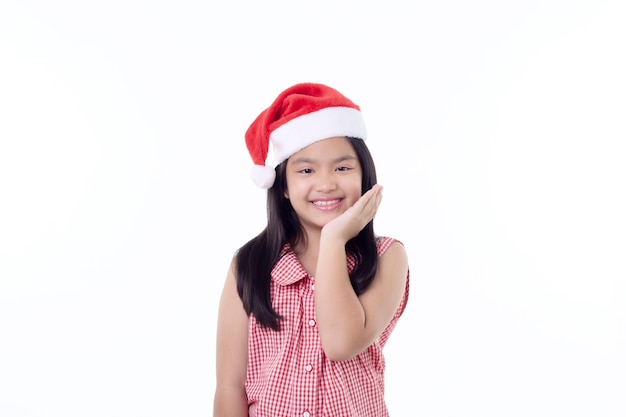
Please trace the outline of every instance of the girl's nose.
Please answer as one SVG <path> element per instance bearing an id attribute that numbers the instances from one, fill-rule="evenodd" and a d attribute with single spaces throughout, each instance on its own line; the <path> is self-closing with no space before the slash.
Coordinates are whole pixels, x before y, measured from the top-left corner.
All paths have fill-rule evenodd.
<path id="1" fill-rule="evenodd" d="M 320 173 L 318 177 L 317 186 L 318 191 L 327 192 L 335 190 L 337 188 L 337 184 L 336 179 L 332 173 Z"/>

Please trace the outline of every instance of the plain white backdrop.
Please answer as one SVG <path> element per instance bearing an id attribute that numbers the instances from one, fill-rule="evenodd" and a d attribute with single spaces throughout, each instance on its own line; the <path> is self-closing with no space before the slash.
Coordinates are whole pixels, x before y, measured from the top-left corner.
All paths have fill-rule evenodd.
<path id="1" fill-rule="evenodd" d="M 586 416 L 621 417 L 626 415 L 626 225 L 624 127 L 626 108 L 626 6 L 623 1 L 591 0 L 462 1 L 416 2 L 320 1 L 54 1 L 2 0 L 0 7 L 0 417 L 210 416 L 214 384 L 214 337 L 218 298 L 232 253 L 265 225 L 265 194 L 247 179 L 250 162 L 242 137 L 251 120 L 283 89 L 299 81 L 326 82 L 361 105 L 385 196 L 375 222 L 376 232 L 403 240 L 410 255 L 411 293 L 408 308 L 387 346 L 387 403 L 392 416 Z"/>

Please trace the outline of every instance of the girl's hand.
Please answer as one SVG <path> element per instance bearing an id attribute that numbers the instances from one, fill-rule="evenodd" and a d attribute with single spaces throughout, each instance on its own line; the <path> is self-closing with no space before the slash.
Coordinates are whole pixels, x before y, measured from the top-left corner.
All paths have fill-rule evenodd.
<path id="1" fill-rule="evenodd" d="M 342 214 L 325 225 L 322 229 L 322 236 L 327 237 L 336 237 L 346 242 L 357 235 L 374 217 L 377 211 L 382 198 L 382 186 L 376 184 L 358 199 L 356 203 Z"/>

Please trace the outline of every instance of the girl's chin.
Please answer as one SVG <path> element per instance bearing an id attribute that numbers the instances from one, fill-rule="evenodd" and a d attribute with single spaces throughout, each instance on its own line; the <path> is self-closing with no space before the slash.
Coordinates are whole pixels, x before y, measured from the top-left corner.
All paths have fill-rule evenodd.
<path id="1" fill-rule="evenodd" d="M 338 217 L 340 213 L 335 214 L 337 215 L 327 216 L 323 216 L 326 218 L 320 219 L 300 219 L 301 223 L 305 229 L 309 229 L 319 231 L 327 224 L 331 221 Z"/>

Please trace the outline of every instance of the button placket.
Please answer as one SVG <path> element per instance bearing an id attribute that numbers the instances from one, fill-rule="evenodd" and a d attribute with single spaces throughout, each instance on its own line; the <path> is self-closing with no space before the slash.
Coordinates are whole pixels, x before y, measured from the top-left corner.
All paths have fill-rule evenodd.
<path id="1" fill-rule="evenodd" d="M 315 286 L 314 277 L 309 275 L 307 280 L 303 282 L 304 292 L 302 300 L 304 309 L 301 325 L 305 342 L 305 347 L 302 358 L 301 367 L 303 385 L 306 386 L 306 393 L 307 399 L 303 404 L 308 404 L 304 406 L 315 408 L 317 393 L 318 376 L 315 370 L 317 365 L 316 361 L 318 348 L 318 340 L 317 332 L 315 328 L 317 324 L 315 319 L 314 304 L 314 290 Z M 311 417 L 311 408 L 302 411 L 301 417 Z"/>

